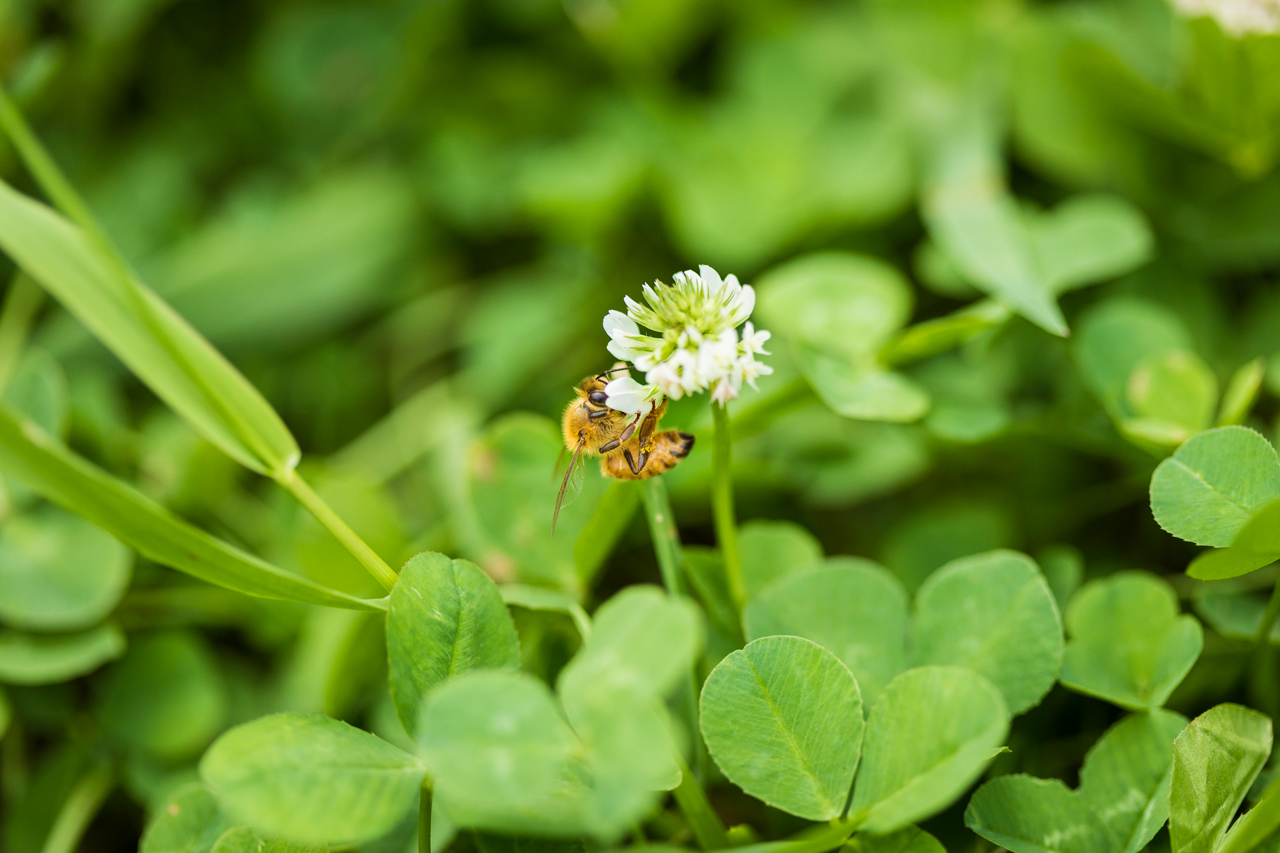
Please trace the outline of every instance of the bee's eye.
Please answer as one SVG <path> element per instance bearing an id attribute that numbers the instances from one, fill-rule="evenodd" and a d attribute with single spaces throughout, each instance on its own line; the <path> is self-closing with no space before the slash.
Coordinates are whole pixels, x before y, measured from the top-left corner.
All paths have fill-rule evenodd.
<path id="1" fill-rule="evenodd" d="M 607 400 L 607 395 L 602 391 L 594 391 L 589 394 L 588 398 L 591 403 L 598 405 L 604 405 Z"/>

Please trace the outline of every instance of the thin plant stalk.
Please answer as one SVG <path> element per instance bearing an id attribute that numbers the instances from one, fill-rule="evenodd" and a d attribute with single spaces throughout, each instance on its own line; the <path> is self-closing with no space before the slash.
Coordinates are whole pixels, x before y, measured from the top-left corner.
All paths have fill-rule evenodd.
<path id="1" fill-rule="evenodd" d="M 689 768 L 677 749 L 673 749 L 680 766 L 682 777 L 681 783 L 674 793 L 677 802 L 703 848 L 709 850 L 725 846 L 724 827 L 710 806 L 700 782 L 707 777 L 708 757 L 698 724 L 696 676 L 691 668 L 681 688 L 681 703 L 688 729 L 693 740 L 693 757 L 696 770 Z M 670 594 L 688 597 L 681 573 L 681 556 L 679 536 L 665 483 L 660 476 L 641 481 L 642 498 L 656 555 L 665 586 Z"/>
<path id="2" fill-rule="evenodd" d="M 730 846 L 728 836 L 722 821 L 712 808 L 702 786 L 674 745 L 672 751 L 681 774 L 680 784 L 672 791 L 675 800 L 686 820 L 699 846 L 706 851 L 720 850 Z"/>
<path id="3" fill-rule="evenodd" d="M 740 613 L 746 602 L 746 590 L 739 551 L 737 527 L 734 506 L 731 460 L 731 437 L 728 410 L 723 404 L 713 403 L 714 435 L 713 457 L 714 475 L 712 490 L 713 512 L 716 532 L 730 593 L 736 610 Z"/>
<path id="4" fill-rule="evenodd" d="M 1255 645 L 1261 648 L 1269 641 L 1271 632 L 1280 614 L 1280 578 L 1278 578 L 1274 586 L 1267 606 L 1255 637 Z"/>
<path id="5" fill-rule="evenodd" d="M 22 272 L 16 272 L 5 294 L 3 305 L 0 309 L 0 392 L 6 387 L 15 370 L 25 346 L 32 322 L 43 300 L 43 290 Z"/>
<path id="6" fill-rule="evenodd" d="M 25 164 L 54 205 L 80 226 L 126 279 L 132 279 L 133 275 L 126 260 L 100 226 L 89 208 L 28 125 L 15 103 L 0 88 L 0 128 L 10 139 Z M 295 470 L 296 457 L 283 466 L 270 470 L 269 475 L 294 495 L 357 559 L 388 591 L 395 585 L 396 574 L 302 479 Z M 219 395 L 212 393 L 203 375 L 195 373 L 192 377 L 238 433 L 261 458 L 269 458 L 271 454 L 262 447 L 255 431 L 246 427 L 239 413 L 226 406 Z M 126 295 L 159 341 L 179 361 L 181 355 L 167 333 L 153 319 L 151 308 L 135 287 L 126 287 Z"/>
<path id="7" fill-rule="evenodd" d="M 73 853 L 92 821 L 115 784 L 115 776 L 109 765 L 104 763 L 95 767 L 76 783 L 60 810 L 47 836 L 41 853 Z"/>
<path id="8" fill-rule="evenodd" d="M 294 469 L 290 469 L 279 476 L 278 482 L 285 488 L 325 526 L 357 559 L 388 592 L 394 587 L 398 576 L 378 554 L 346 524 Z"/>
<path id="9" fill-rule="evenodd" d="M 431 832 L 432 790 L 429 780 L 425 779 L 420 790 L 417 833 L 418 843 L 418 853 L 431 853 Z"/>

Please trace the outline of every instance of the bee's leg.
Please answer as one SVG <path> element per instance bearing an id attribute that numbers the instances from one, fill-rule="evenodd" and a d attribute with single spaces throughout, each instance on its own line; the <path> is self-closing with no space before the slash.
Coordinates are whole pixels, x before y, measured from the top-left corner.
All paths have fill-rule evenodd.
<path id="1" fill-rule="evenodd" d="M 632 455 L 630 449 L 624 449 L 623 452 L 624 457 L 633 474 L 639 475 L 644 466 L 647 461 L 649 453 L 645 452 L 641 452 L 639 465 Z"/>
<path id="2" fill-rule="evenodd" d="M 641 424 L 638 437 L 639 455 L 638 461 L 632 465 L 632 473 L 639 474 L 645 467 L 655 446 L 654 434 L 658 424 L 666 410 L 668 400 L 664 398 L 661 404 L 654 409 L 646 416 Z M 627 462 L 631 462 L 630 457 Z"/>

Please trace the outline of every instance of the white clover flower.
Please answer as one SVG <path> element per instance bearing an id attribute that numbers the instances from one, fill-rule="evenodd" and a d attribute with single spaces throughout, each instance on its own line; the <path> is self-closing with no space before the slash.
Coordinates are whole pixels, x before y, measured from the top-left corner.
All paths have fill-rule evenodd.
<path id="1" fill-rule="evenodd" d="M 1252 34 L 1280 34 L 1280 0 L 1173 0 L 1174 7 L 1186 17 L 1212 16 L 1227 34 L 1239 38 Z"/>
<path id="2" fill-rule="evenodd" d="M 686 271 L 675 274 L 671 286 L 658 282 L 643 285 L 644 304 L 626 296 L 626 313 L 611 310 L 602 323 L 610 339 L 608 352 L 645 373 L 645 386 L 628 379 L 614 381 L 606 388 L 611 408 L 632 414 L 663 396 L 675 399 L 710 390 L 714 401 L 724 403 L 739 396 L 744 380 L 754 389 L 757 377 L 772 373 L 772 368 L 756 360 L 755 356 L 770 354 L 763 348 L 771 333 L 755 329 L 749 319 L 755 304 L 755 291 L 732 275 L 722 278 L 713 268 L 703 265 L 698 272 Z M 642 333 L 641 327 L 657 333 L 657 337 Z M 736 328 L 746 322 L 741 339 Z"/>

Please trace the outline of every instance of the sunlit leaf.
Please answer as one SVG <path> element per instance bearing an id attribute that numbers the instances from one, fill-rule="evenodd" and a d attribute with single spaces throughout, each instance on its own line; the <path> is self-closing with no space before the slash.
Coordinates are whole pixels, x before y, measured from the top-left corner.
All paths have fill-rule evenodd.
<path id="1" fill-rule="evenodd" d="M 321 715 L 275 714 L 233 728 L 216 740 L 200 761 L 200 775 L 225 812 L 235 820 L 271 835 L 312 843 L 356 843 L 377 838 L 389 830 L 416 804 L 425 769 L 418 759 L 357 728 Z"/>
<path id="2" fill-rule="evenodd" d="M 125 483 L 112 476 L 50 438 L 29 421 L 22 422 L 0 408 L 0 465 L 50 500 L 100 526 L 124 544 L 155 561 L 216 584 L 252 595 L 354 609 L 373 610 L 384 609 L 381 602 L 363 600 L 322 586 L 282 570 L 188 524 Z"/>
<path id="3" fill-rule="evenodd" d="M 1180 614 L 1176 593 L 1168 584 L 1151 574 L 1129 571 L 1086 584 L 1072 599 L 1064 619 L 1069 637 L 1063 661 L 1061 680 L 1065 686 L 1138 711 L 1162 706 L 1198 658 L 1203 644 L 1202 628 L 1194 616 Z"/>
<path id="4" fill-rule="evenodd" d="M 1235 704 L 1221 704 L 1192 720 L 1174 742 L 1169 825 L 1173 853 L 1210 853 L 1215 850 L 1254 780 L 1265 762 L 1272 745 L 1272 720 L 1258 712 Z"/>
<path id="5" fill-rule="evenodd" d="M 1280 462 L 1273 447 L 1258 433 L 1244 427 L 1230 426 L 1207 431 L 1192 437 L 1156 469 L 1151 482 L 1151 506 L 1156 520 L 1165 530 L 1178 537 L 1202 545 L 1221 547 L 1229 545 L 1254 512 L 1280 497 Z"/>
<path id="6" fill-rule="evenodd" d="M 300 450 L 287 428 L 254 387 L 167 304 L 112 261 L 80 229 L 49 208 L 0 184 L 0 247 L 36 281 L 48 290 L 196 430 L 242 464 L 264 473 L 288 471 L 297 462 Z"/>
<path id="7" fill-rule="evenodd" d="M 748 641 L 774 635 L 792 635 L 807 638 L 834 653 L 854 674 L 866 702 L 872 705 L 888 683 L 906 667 L 906 640 L 908 620 L 908 601 L 902 586 L 890 572 L 870 561 L 847 557 L 829 557 L 824 563 L 775 579 L 750 601 L 742 616 Z"/>
<path id="8" fill-rule="evenodd" d="M 976 780 L 1006 738 L 1010 715 L 999 691 L 981 675 L 956 667 L 929 666 L 905 671 L 890 683 L 869 714 L 864 740 L 863 758 L 849 814 L 865 816 L 864 830 L 887 834 L 930 816 L 945 808 Z"/>
<path id="9" fill-rule="evenodd" d="M 191 783 L 181 787 L 160 804 L 143 833 L 139 847 L 139 853 L 211 853 L 219 839 L 231 826 L 231 821 L 219 811 L 217 800 L 200 783 Z"/>
<path id="10" fill-rule="evenodd" d="M 777 578 L 808 568 L 820 562 L 823 556 L 821 545 L 809 531 L 797 524 L 784 521 L 754 520 L 741 526 L 739 543 L 743 575 L 748 599 L 755 597 L 764 587 Z"/>
<path id="11" fill-rule="evenodd" d="M 773 806 L 811 820 L 828 820 L 841 815 L 858 764 L 864 725 L 861 700 L 856 679 L 834 655 L 811 642 L 798 637 L 768 637 L 754 641 L 725 658 L 708 677 L 702 692 L 701 727 L 711 754 L 725 775 L 747 792 Z"/>
<path id="12" fill-rule="evenodd" d="M 15 627 L 44 631 L 62 631 L 86 628 L 100 621 L 118 602 L 128 584 L 132 559 L 128 550 L 101 529 L 77 517 L 54 508 L 47 508 L 32 514 L 9 519 L 0 535 L 0 619 Z"/>
<path id="13" fill-rule="evenodd" d="M 1001 690 L 1011 713 L 1019 714 L 1038 703 L 1056 681 L 1063 654 L 1062 626 L 1052 594 L 1036 563 L 1024 555 L 1014 551 L 993 551 L 950 562 L 928 578 L 917 594 L 912 648 L 919 664 L 946 664 L 966 667 L 982 675 Z"/>
<path id="14" fill-rule="evenodd" d="M 391 595 L 386 627 L 390 689 L 401 721 L 411 737 L 416 726 L 423 698 L 434 685 L 476 668 L 516 668 L 519 664 L 519 645 L 511 618 L 494 583 L 473 564 L 432 552 L 417 555 L 406 564 Z"/>
<path id="15" fill-rule="evenodd" d="M 94 671 L 105 663 L 121 656 L 125 650 L 125 635 L 115 624 L 109 622 L 80 633 L 64 635 L 34 635 L 11 631 L 0 631 L 0 683 L 23 684 L 51 684 L 66 681 Z"/>

